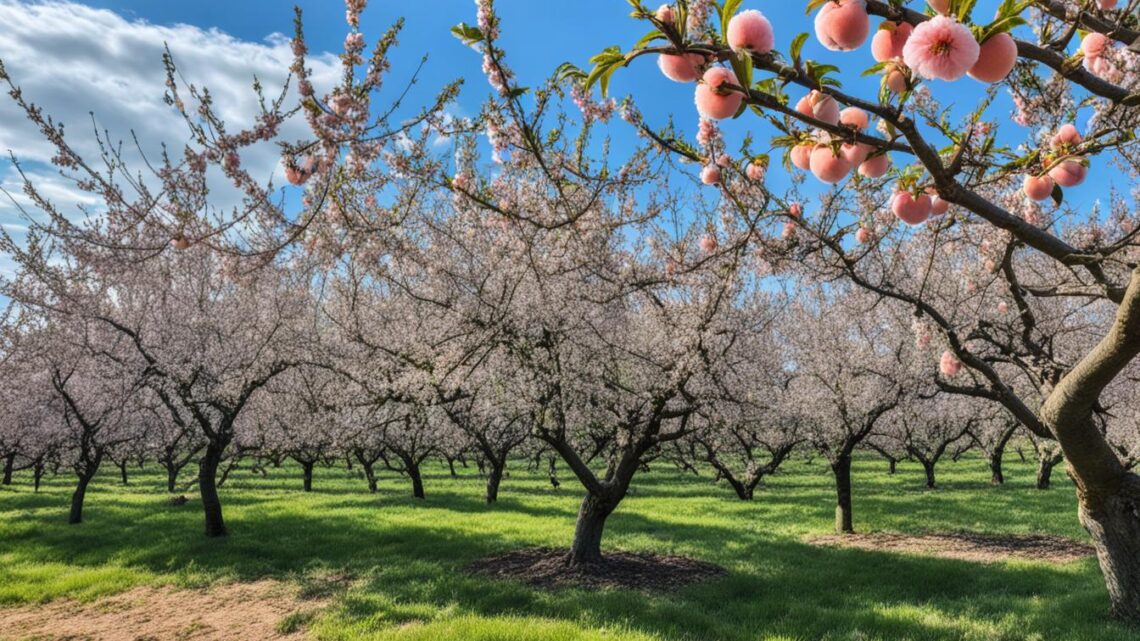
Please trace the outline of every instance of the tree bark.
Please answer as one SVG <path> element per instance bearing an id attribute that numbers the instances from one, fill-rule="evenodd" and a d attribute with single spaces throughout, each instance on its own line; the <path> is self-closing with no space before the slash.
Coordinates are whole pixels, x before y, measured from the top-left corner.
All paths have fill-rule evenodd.
<path id="1" fill-rule="evenodd" d="M 6 455 L 4 460 L 3 479 L 2 484 L 6 486 L 11 485 L 14 469 L 14 465 L 16 454 L 13 452 Z"/>
<path id="2" fill-rule="evenodd" d="M 926 487 L 929 489 L 935 489 L 936 485 L 935 470 L 935 463 L 932 461 L 922 461 L 925 473 L 926 481 Z"/>
<path id="3" fill-rule="evenodd" d="M 216 476 L 223 452 L 224 446 L 209 444 L 206 449 L 199 466 L 199 489 L 204 511 L 205 525 L 205 533 L 207 537 L 222 537 L 228 534 L 223 518 L 222 507 L 218 493 Z"/>
<path id="4" fill-rule="evenodd" d="M 446 458 L 449 467 L 450 477 L 454 478 L 458 477 L 457 471 L 456 471 L 454 463 L 454 459 L 450 457 Z"/>
<path id="5" fill-rule="evenodd" d="M 422 476 L 420 471 L 419 464 L 409 459 L 405 461 L 405 468 L 408 475 L 411 479 L 413 488 L 413 497 L 419 499 L 425 498 Z"/>
<path id="6" fill-rule="evenodd" d="M 891 458 L 889 461 L 889 475 L 894 475 L 897 471 L 897 459 Z"/>
<path id="7" fill-rule="evenodd" d="M 378 490 L 378 484 L 374 469 L 373 463 L 367 461 L 361 460 L 361 465 L 364 471 L 370 493 L 375 494 Z"/>
<path id="8" fill-rule="evenodd" d="M 38 493 L 40 489 L 41 483 L 46 470 L 44 463 L 42 461 L 38 461 L 34 464 L 33 469 L 34 493 Z"/>
<path id="9" fill-rule="evenodd" d="M 604 497 L 593 494 L 587 494 L 582 503 L 577 518 L 574 539 L 566 561 L 569 566 L 585 565 L 598 563 L 602 561 L 600 546 L 606 520 L 616 507 L 617 502 Z"/>
<path id="10" fill-rule="evenodd" d="M 1140 621 L 1140 476 L 1129 472 L 1118 490 L 1109 496 L 1093 501 L 1084 494 L 1080 494 L 1079 519 L 1091 536 L 1108 590 L 1114 616 L 1129 621 Z"/>
<path id="11" fill-rule="evenodd" d="M 499 488 L 504 473 L 505 462 L 494 459 L 489 460 L 490 470 L 487 478 L 485 499 L 488 504 L 496 502 Z"/>
<path id="12" fill-rule="evenodd" d="M 830 464 L 835 477 L 837 496 L 837 500 L 835 524 L 837 533 L 842 534 L 853 533 L 851 467 L 851 455 L 843 454 Z"/>
<path id="13" fill-rule="evenodd" d="M 73 525 L 82 523 L 83 517 L 83 511 L 85 496 L 89 483 L 93 475 L 81 475 L 76 488 L 72 496 L 68 523 Z"/>
<path id="14" fill-rule="evenodd" d="M 1053 469 L 1059 461 L 1059 458 L 1046 457 L 1042 457 L 1039 461 L 1037 476 L 1036 487 L 1039 490 L 1045 490 L 1051 488 L 1051 477 Z"/>
<path id="15" fill-rule="evenodd" d="M 177 478 L 179 470 L 173 465 L 166 466 L 167 475 L 167 492 L 173 494 L 176 489 Z"/>
<path id="16" fill-rule="evenodd" d="M 128 485 L 128 475 L 127 468 L 128 462 L 124 461 L 120 463 L 116 463 L 116 466 L 120 469 L 121 483 L 123 486 Z"/>
<path id="17" fill-rule="evenodd" d="M 312 492 L 312 487 L 314 462 L 302 462 L 303 470 L 303 492 Z"/>
<path id="18" fill-rule="evenodd" d="M 989 464 L 991 471 L 991 484 L 996 485 L 1004 484 L 1003 463 L 1003 449 L 998 449 L 989 456 Z"/>

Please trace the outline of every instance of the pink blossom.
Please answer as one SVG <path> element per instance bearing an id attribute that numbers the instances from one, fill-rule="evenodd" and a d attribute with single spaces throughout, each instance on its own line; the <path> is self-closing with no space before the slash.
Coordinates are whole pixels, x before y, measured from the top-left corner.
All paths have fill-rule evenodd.
<path id="1" fill-rule="evenodd" d="M 967 27 L 946 16 L 937 16 L 916 26 L 904 47 L 903 56 L 905 63 L 921 77 L 951 81 L 959 79 L 971 69 L 979 58 L 980 47 Z"/>
<path id="2" fill-rule="evenodd" d="M 946 349 L 941 356 L 940 363 L 940 370 L 942 374 L 948 377 L 952 377 L 958 374 L 961 369 L 962 365 L 961 361 L 950 351 Z"/>
<path id="3" fill-rule="evenodd" d="M 710 234 L 706 234 L 700 239 L 699 244 L 702 251 L 706 253 L 714 253 L 718 248 L 719 244 L 715 236 Z"/>
<path id="4" fill-rule="evenodd" d="M 713 185 L 719 183 L 721 180 L 721 169 L 715 165 L 708 165 L 703 168 L 700 174 L 701 182 L 706 185 Z"/>

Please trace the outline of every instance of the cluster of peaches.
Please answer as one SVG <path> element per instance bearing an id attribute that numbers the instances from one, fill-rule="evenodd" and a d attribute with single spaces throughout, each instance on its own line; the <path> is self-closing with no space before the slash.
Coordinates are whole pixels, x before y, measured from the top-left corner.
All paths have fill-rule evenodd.
<path id="1" fill-rule="evenodd" d="M 1011 34 L 997 29 L 979 43 L 971 29 L 951 15 L 951 0 L 927 0 L 937 15 L 915 26 L 905 22 L 883 21 L 871 40 L 871 51 L 887 89 L 897 94 L 908 90 L 918 78 L 954 81 L 965 75 L 987 84 L 1003 81 L 1012 71 L 1018 58 L 1017 45 Z M 868 178 L 882 177 L 890 168 L 889 156 L 867 144 L 844 141 L 824 131 L 818 131 L 790 149 L 788 158 L 794 166 L 806 170 L 825 183 L 836 184 L 854 170 Z M 733 70 L 719 65 L 706 68 L 708 61 L 702 53 L 662 54 L 657 61 L 665 76 L 680 83 L 700 80 L 695 92 L 696 109 L 703 118 L 714 120 L 730 118 L 739 112 L 745 95 L 730 88 L 740 86 Z M 870 35 L 870 19 L 864 0 L 827 0 L 816 15 L 814 25 L 817 38 L 827 49 L 848 52 L 862 46 Z M 1081 138 L 1070 124 L 1054 137 L 1052 158 L 1046 158 L 1047 175 L 1026 177 L 1025 192 L 1037 201 L 1050 196 L 1054 183 L 1071 187 L 1083 181 L 1087 167 L 1071 155 Z M 768 55 L 775 45 L 772 23 L 758 10 L 744 10 L 733 16 L 726 27 L 726 41 L 734 51 Z M 868 113 L 855 107 L 843 109 L 833 97 L 814 89 L 796 103 L 795 110 L 820 122 L 861 132 L 869 126 Z M 890 206 L 897 217 L 911 225 L 923 224 L 931 215 L 944 214 L 950 204 L 920 187 L 910 191 L 899 190 Z M 702 182 L 717 184 L 728 158 L 722 157 L 702 171 Z M 662 5 L 656 12 L 657 21 L 672 25 L 676 16 L 672 5 Z M 763 179 L 763 168 L 749 166 L 748 177 L 754 180 Z M 1117 0 L 1098 0 L 1102 9 L 1113 7 Z"/>

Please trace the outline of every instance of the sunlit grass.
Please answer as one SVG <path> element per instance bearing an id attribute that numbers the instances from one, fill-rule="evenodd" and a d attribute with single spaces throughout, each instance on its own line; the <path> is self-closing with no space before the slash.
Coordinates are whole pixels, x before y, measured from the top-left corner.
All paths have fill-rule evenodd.
<path id="1" fill-rule="evenodd" d="M 827 467 L 796 461 L 772 479 L 752 503 L 738 501 L 728 489 L 662 465 L 636 479 L 634 492 L 610 519 L 603 547 L 682 554 L 718 563 L 730 570 L 727 578 L 664 596 L 616 590 L 536 590 L 519 584 L 465 575 L 461 568 L 479 557 L 520 547 L 568 545 L 580 492 L 568 475 L 557 491 L 542 476 L 514 467 L 495 506 L 481 502 L 482 482 L 468 469 L 458 480 L 436 467 L 425 478 L 427 501 L 415 501 L 403 479 L 386 477 L 378 494 L 368 495 L 364 481 L 343 469 L 318 469 L 314 493 L 301 493 L 299 469 L 271 469 L 268 479 L 240 473 L 222 490 L 231 536 L 221 541 L 204 539 L 196 498 L 182 508 L 168 505 L 158 468 L 135 473 L 126 488 L 109 472 L 94 483 L 82 526 L 65 524 L 71 478 L 50 479 L 37 496 L 25 475 L 0 492 L 0 603 L 27 603 L 62 597 L 89 599 L 143 584 L 203 585 L 219 581 L 271 578 L 295 581 L 315 596 L 335 595 L 330 605 L 313 620 L 284 622 L 291 628 L 303 625 L 318 639 L 405 639 L 634 640 L 945 639 L 1135 640 L 1140 633 L 1107 620 L 1107 595 L 1093 559 L 1062 566 L 1025 562 L 986 565 L 932 558 L 810 546 L 803 538 L 831 532 L 834 500 Z M 976 459 L 941 465 L 938 490 L 925 490 L 920 468 L 903 463 L 893 477 L 876 458 L 856 462 L 855 519 L 859 531 L 1047 533 L 1083 539 L 1071 486 L 1059 472 L 1052 491 L 1032 489 L 1034 468 L 1010 455 L 1006 486 L 990 487 L 988 468 Z"/>

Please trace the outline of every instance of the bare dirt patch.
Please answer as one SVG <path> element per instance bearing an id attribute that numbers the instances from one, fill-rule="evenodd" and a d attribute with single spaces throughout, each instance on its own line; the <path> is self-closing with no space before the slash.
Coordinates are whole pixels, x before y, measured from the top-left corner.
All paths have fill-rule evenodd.
<path id="1" fill-rule="evenodd" d="M 515 551 L 479 560 L 468 566 L 467 570 L 472 573 L 495 578 L 518 580 L 533 586 L 545 588 L 575 587 L 590 588 L 612 587 L 626 589 L 662 592 L 675 590 L 690 584 L 706 581 L 725 575 L 727 570 L 717 565 L 685 557 L 625 552 L 612 552 L 605 555 L 603 562 L 572 567 L 566 566 L 566 550 L 538 548 Z"/>
<path id="2" fill-rule="evenodd" d="M 946 558 L 986 563 L 1000 562 L 1012 559 L 1019 559 L 1061 564 L 1095 555 L 1095 550 L 1090 545 L 1062 537 L 1043 535 L 1000 535 L 960 532 L 916 536 L 899 534 L 883 533 L 822 536 L 810 539 L 810 543 L 817 545 L 847 547 L 869 550 L 893 552 L 906 552 Z"/>
<path id="3" fill-rule="evenodd" d="M 325 602 L 316 600 L 304 601 L 298 598 L 296 589 L 276 581 L 263 581 L 222 585 L 203 590 L 187 590 L 168 587 L 138 587 L 126 592 L 86 603 L 64 600 L 0 610 L 0 639 L 33 639 L 45 641 L 272 641 L 284 640 L 297 641 L 305 638 L 304 625 Z"/>

